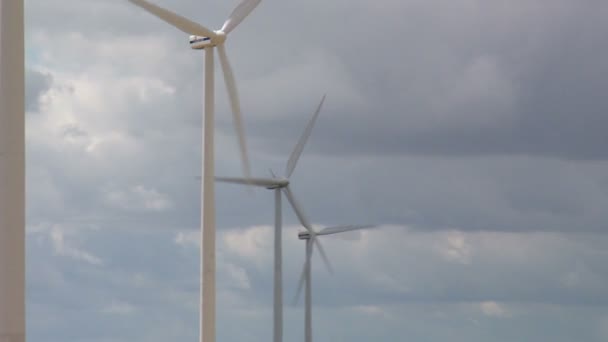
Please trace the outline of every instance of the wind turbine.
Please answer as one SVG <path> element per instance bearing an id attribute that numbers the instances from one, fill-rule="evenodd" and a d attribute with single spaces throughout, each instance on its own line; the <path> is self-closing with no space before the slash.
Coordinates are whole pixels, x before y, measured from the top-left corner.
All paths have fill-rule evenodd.
<path id="1" fill-rule="evenodd" d="M 25 149 L 24 66 L 24 0 L 0 0 L 0 342 L 25 342 Z"/>
<path id="2" fill-rule="evenodd" d="M 305 253 L 306 257 L 300 279 L 294 302 L 298 301 L 302 288 L 305 287 L 305 342 L 312 342 L 312 299 L 311 268 L 311 259 L 313 251 L 313 245 L 315 244 L 319 246 L 317 238 L 318 236 L 334 234 L 374 227 L 371 225 L 351 225 L 349 226 L 338 226 L 325 228 L 318 232 L 316 232 L 309 230 L 298 233 L 298 239 L 306 241 L 305 248 Z M 328 262 L 324 252 L 320 248 L 319 250 L 327 265 Z"/>
<path id="3" fill-rule="evenodd" d="M 273 342 L 281 342 L 283 334 L 282 285 L 282 222 L 281 191 L 284 193 L 294 210 L 302 225 L 306 228 L 313 234 L 312 227 L 307 220 L 289 187 L 290 182 L 289 179 L 293 172 L 314 126 L 316 120 L 320 112 L 325 99 L 325 94 L 321 100 L 317 108 L 291 154 L 286 166 L 285 177 L 278 177 L 271 171 L 273 178 L 249 178 L 217 177 L 216 180 L 224 182 L 263 187 L 274 191 L 275 197 L 275 221 L 274 244 L 274 306 L 273 313 L 274 319 Z M 320 252 L 322 247 L 319 244 Z M 329 263 L 325 264 L 329 267 Z"/>
<path id="4" fill-rule="evenodd" d="M 245 140 L 245 136 L 238 94 L 233 72 L 227 57 L 224 45 L 228 35 L 234 29 L 254 10 L 261 0 L 243 0 L 233 11 L 220 29 L 213 31 L 180 15 L 144 0 L 129 0 L 129 1 L 180 30 L 190 35 L 190 45 L 192 49 L 205 49 L 205 78 L 203 151 L 203 180 L 201 190 L 202 207 L 201 214 L 201 315 L 200 319 L 201 341 L 206 342 L 215 342 L 215 315 L 216 311 L 215 278 L 216 268 L 215 249 L 215 206 L 214 161 L 214 55 L 213 51 L 216 46 L 218 53 L 232 111 L 234 124 L 239 142 L 245 178 L 249 178 L 249 164 Z"/>

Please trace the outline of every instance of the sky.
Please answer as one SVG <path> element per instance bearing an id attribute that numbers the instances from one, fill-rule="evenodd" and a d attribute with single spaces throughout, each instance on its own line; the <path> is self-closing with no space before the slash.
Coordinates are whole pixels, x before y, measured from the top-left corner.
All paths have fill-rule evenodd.
<path id="1" fill-rule="evenodd" d="M 412 341 L 417 342 L 608 341 L 608 125 L 608 21 L 608 2 L 591 0 L 378 0 L 288 1 L 265 0 L 229 37 L 226 48 L 238 83 L 254 175 L 283 174 L 289 154 L 323 94 L 328 98 L 291 180 L 292 189 L 316 228 L 342 224 L 376 224 L 375 229 L 325 237 L 322 241 L 336 272 L 327 273 L 317 255 L 313 259 L 313 325 L 315 341 Z M 198 336 L 199 228 L 203 52 L 190 50 L 186 35 L 122 0 L 26 0 L 27 187 L 27 333 L 29 342 L 117 342 L 196 341 Z M 272 334 L 272 249 L 273 193 L 262 188 L 250 193 L 237 185 L 217 184 L 218 341 L 270 341 Z M 284 204 L 285 341 L 303 340 L 303 304 L 291 304 L 304 258 L 297 219 Z M 216 67 L 217 120 L 216 131 L 217 175 L 241 176 L 239 154 L 221 74 Z M 154 0 L 211 28 L 219 28 L 237 1 Z"/>

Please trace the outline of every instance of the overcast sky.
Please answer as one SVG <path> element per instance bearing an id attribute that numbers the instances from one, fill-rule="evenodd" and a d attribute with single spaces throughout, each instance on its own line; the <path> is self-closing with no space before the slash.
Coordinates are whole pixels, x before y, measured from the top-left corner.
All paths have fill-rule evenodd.
<path id="1" fill-rule="evenodd" d="M 322 95 L 327 94 L 325 105 L 292 179 L 292 189 L 317 228 L 339 224 L 378 224 L 378 229 L 325 238 L 323 243 L 336 271 L 329 276 L 316 255 L 313 261 L 314 340 L 319 341 L 507 342 L 512 341 L 608 341 L 608 42 L 608 2 L 589 0 L 378 0 L 264 1 L 229 37 L 226 47 L 239 85 L 254 175 L 267 176 L 269 167 L 283 175 L 290 152 Z M 26 0 L 28 246 L 27 250 L 28 342 L 117 342 L 196 341 L 198 334 L 198 273 L 203 52 L 190 50 L 186 35 L 122 0 Z M 218 271 L 218 341 L 267 341 L 271 340 L 273 195 L 262 188 L 251 194 L 235 185 L 217 184 Z M 218 68 L 216 150 L 218 175 L 241 176 L 240 161 L 223 83 Z M 285 300 L 290 303 L 303 261 L 304 244 L 296 238 L 300 228 L 291 210 L 284 204 Z M 154 0 L 209 27 L 219 28 L 237 1 Z M 301 304 L 285 308 L 285 341 L 303 340 L 304 312 Z"/>

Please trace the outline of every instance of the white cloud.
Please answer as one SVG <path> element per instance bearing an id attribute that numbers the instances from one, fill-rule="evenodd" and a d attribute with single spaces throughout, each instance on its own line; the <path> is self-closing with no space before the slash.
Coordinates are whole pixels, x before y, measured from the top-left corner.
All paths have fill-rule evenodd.
<path id="1" fill-rule="evenodd" d="M 470 264 L 472 256 L 472 246 L 466 241 L 466 236 L 463 232 L 455 231 L 449 231 L 451 232 L 437 234 L 439 239 L 436 247 L 441 255 L 448 261 L 463 264 Z"/>
<path id="2" fill-rule="evenodd" d="M 190 247 L 194 246 L 195 247 L 200 248 L 200 232 L 198 231 L 192 231 L 188 232 L 178 232 L 174 238 L 174 242 L 178 245 L 182 247 Z"/>
<path id="3" fill-rule="evenodd" d="M 225 272 L 228 276 L 229 280 L 228 282 L 231 286 L 241 290 L 249 290 L 251 287 L 251 285 L 246 269 L 242 267 L 229 263 L 224 262 L 221 266 L 222 268 L 222 272 Z"/>
<path id="4" fill-rule="evenodd" d="M 173 204 L 169 197 L 152 188 L 148 188 L 142 185 L 134 185 L 125 190 L 115 189 L 106 189 L 104 192 L 104 200 L 110 205 L 125 210 L 137 210 L 161 212 L 172 208 Z"/>
<path id="5" fill-rule="evenodd" d="M 504 306 L 496 302 L 492 301 L 491 301 L 480 302 L 479 307 L 482 313 L 487 316 L 494 317 L 508 317 L 509 313 L 508 312 Z"/>
<path id="6" fill-rule="evenodd" d="M 84 261 L 93 265 L 100 265 L 104 262 L 98 257 L 84 250 L 73 245 L 67 238 L 67 234 L 65 229 L 59 225 L 53 225 L 49 232 L 49 236 L 53 247 L 53 251 L 58 255 L 72 258 L 77 260 Z"/>
<path id="7" fill-rule="evenodd" d="M 257 226 L 242 230 L 231 230 L 222 234 L 220 238 L 223 245 L 227 253 L 252 261 L 259 266 L 266 264 L 269 259 L 272 255 L 273 237 L 273 228 L 269 226 Z"/>

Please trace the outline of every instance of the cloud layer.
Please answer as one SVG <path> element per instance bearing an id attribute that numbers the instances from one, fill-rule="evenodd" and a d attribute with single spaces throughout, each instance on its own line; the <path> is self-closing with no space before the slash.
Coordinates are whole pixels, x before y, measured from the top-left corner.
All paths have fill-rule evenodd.
<path id="1" fill-rule="evenodd" d="M 608 74 L 606 37 L 608 4 L 589 0 L 482 2 L 470 0 L 396 1 L 265 1 L 231 36 L 226 46 L 239 84 L 255 175 L 266 176 L 270 167 L 281 176 L 292 148 L 323 93 L 328 95 L 323 111 L 291 181 L 294 192 L 316 225 L 378 223 L 379 229 L 323 239 L 337 271 L 331 278 L 314 259 L 315 340 L 320 341 L 410 340 L 415 341 L 605 341 L 608 337 L 606 209 L 608 204 L 607 101 L 603 93 Z M 195 340 L 198 333 L 198 237 L 201 156 L 202 54 L 188 49 L 186 36 L 123 1 L 30 0 L 26 3 L 27 37 L 28 340 L 35 341 L 137 341 Z M 271 333 L 272 194 L 261 189 L 249 194 L 239 186 L 217 185 L 219 339 L 267 341 Z M 219 68 L 217 75 L 217 175 L 240 175 L 238 152 Z M 296 238 L 296 219 L 285 202 L 286 301 L 294 291 L 301 267 L 304 246 Z M 162 5 L 218 28 L 235 3 L 157 0 Z M 303 320 L 301 307 L 286 307 L 286 340 L 301 339 Z"/>

